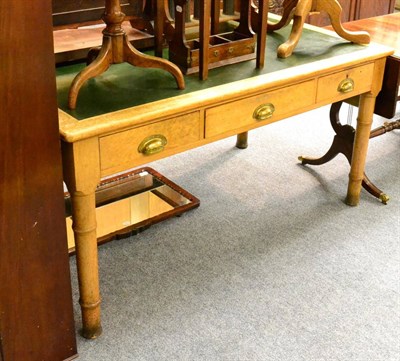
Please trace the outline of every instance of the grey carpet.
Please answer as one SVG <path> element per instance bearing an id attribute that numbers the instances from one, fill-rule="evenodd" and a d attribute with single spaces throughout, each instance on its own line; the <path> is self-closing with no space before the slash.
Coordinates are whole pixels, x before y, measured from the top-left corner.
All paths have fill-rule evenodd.
<path id="1" fill-rule="evenodd" d="M 367 166 L 368 177 L 392 197 L 387 206 L 383 205 L 363 190 L 359 207 L 350 207 L 344 204 L 349 168 L 344 156 L 340 155 L 328 164 L 316 167 L 298 165 L 297 155 L 322 155 L 331 144 L 332 134 L 328 119 L 327 107 L 252 131 L 249 135 L 249 149 L 236 150 L 234 137 L 223 140 L 149 165 L 201 199 L 200 207 L 177 218 L 169 219 L 131 238 L 110 243 L 99 248 L 103 334 L 98 340 L 88 341 L 77 335 L 80 360 L 201 361 L 236 360 L 295 361 L 299 360 L 382 361 L 399 360 L 400 356 L 400 238 L 400 157 L 399 152 L 400 132 L 396 131 L 371 140 Z M 80 326 L 75 260 L 71 257 L 71 264 L 77 333 Z M 382 120 L 377 118 L 373 126 L 381 125 Z"/>

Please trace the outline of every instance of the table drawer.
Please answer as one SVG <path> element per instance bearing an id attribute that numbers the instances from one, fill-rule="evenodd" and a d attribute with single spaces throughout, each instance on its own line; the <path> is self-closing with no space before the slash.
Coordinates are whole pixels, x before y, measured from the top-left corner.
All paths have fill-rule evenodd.
<path id="1" fill-rule="evenodd" d="M 315 103 L 315 80 L 305 82 L 254 96 L 211 108 L 206 110 L 206 121 L 205 134 L 206 138 L 215 136 L 220 134 L 232 132 L 241 128 L 267 124 L 293 114 L 310 105 Z"/>
<path id="2" fill-rule="evenodd" d="M 366 92 L 371 89 L 374 70 L 374 64 L 372 63 L 343 71 L 323 77 L 318 80 L 317 97 L 317 103 L 327 101 L 331 103 Z"/>
<path id="3" fill-rule="evenodd" d="M 199 111 L 177 117 L 171 118 L 147 125 L 127 130 L 100 138 L 100 158 L 102 174 L 111 170 L 117 171 L 122 165 L 126 170 L 126 167 L 132 167 L 149 162 L 156 158 L 160 158 L 160 154 L 164 153 L 169 156 L 181 147 L 186 147 L 193 143 L 197 142 L 203 138 L 203 128 Z"/>

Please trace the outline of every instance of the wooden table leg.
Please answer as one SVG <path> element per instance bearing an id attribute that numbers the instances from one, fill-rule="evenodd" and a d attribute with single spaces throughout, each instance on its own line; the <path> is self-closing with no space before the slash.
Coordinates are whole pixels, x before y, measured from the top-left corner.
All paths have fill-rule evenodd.
<path id="1" fill-rule="evenodd" d="M 355 130 L 352 126 L 347 124 L 343 125 L 340 123 L 339 112 L 343 101 L 338 101 L 340 102 L 333 103 L 330 110 L 330 119 L 331 125 L 335 133 L 331 146 L 323 156 L 318 158 L 314 158 L 299 156 L 298 158 L 303 165 L 321 165 L 326 163 L 336 157 L 340 153 L 344 155 L 350 164 L 352 159 L 353 149 Z M 380 200 L 383 204 L 387 204 L 389 197 L 373 183 L 371 181 L 364 172 L 362 184 L 362 187 L 372 195 Z M 376 136 L 383 134 L 396 128 L 396 122 L 392 122 L 391 124 L 386 124 L 370 132 L 370 139 Z"/>
<path id="2" fill-rule="evenodd" d="M 75 240 L 77 265 L 80 297 L 80 303 L 82 315 L 82 336 L 86 338 L 91 339 L 98 337 L 102 331 L 100 316 L 100 301 L 97 245 L 96 226 L 96 215 L 95 192 L 100 179 L 98 145 L 98 139 L 94 138 L 74 143 L 62 143 L 63 147 L 63 157 L 64 179 L 71 197 L 73 226 Z"/>
<path id="3" fill-rule="evenodd" d="M 353 154 L 351 164 L 346 202 L 349 205 L 354 206 L 358 205 L 361 190 L 361 186 L 363 178 L 370 134 L 375 103 L 376 98 L 375 94 L 368 93 L 360 95 L 359 111 L 353 149 Z"/>
<path id="4" fill-rule="evenodd" d="M 245 132 L 238 134 L 237 137 L 236 147 L 240 149 L 246 149 L 248 146 L 248 132 Z"/>
<path id="5" fill-rule="evenodd" d="M 100 319 L 100 302 L 99 284 L 98 263 L 95 210 L 95 188 L 89 194 L 80 194 L 80 192 L 72 191 L 71 194 L 74 237 L 75 235 L 76 255 L 80 296 L 80 303 L 82 315 L 82 325 L 83 323 L 82 333 L 83 337 L 91 339 L 99 336 L 102 330 Z"/>

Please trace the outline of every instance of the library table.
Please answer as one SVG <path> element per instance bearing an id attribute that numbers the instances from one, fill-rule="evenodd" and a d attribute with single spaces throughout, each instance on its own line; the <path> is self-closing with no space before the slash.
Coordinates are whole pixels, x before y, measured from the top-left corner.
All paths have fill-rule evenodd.
<path id="1" fill-rule="evenodd" d="M 170 74 L 157 69 L 142 69 L 123 64 L 114 65 L 105 73 L 89 81 L 82 86 L 76 110 L 69 110 L 67 105 L 68 91 L 72 79 L 86 64 L 75 64 L 58 68 L 57 83 L 58 90 L 60 130 L 65 181 L 71 196 L 83 328 L 82 333 L 85 338 L 96 338 L 101 332 L 99 283 L 96 232 L 95 192 L 101 178 L 162 158 L 216 141 L 237 134 L 237 146 L 244 149 L 247 145 L 247 132 L 251 130 L 318 107 L 360 95 L 359 111 L 352 162 L 347 191 L 346 203 L 353 206 L 358 205 L 375 100 L 381 86 L 386 57 L 392 54 L 392 49 L 375 43 L 368 46 L 352 44 L 334 35 L 326 30 L 309 27 L 304 30 L 300 41 L 292 56 L 286 59 L 276 58 L 276 50 L 289 34 L 285 28 L 267 36 L 265 69 L 256 69 L 254 60 L 209 70 L 209 80 L 201 82 L 196 74 L 185 76 L 186 89 L 177 91 L 174 78 Z"/>

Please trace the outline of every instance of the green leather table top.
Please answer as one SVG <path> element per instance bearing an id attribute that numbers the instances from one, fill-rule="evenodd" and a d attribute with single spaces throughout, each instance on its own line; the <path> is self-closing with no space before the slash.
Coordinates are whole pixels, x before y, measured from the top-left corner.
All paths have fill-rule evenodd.
<path id="1" fill-rule="evenodd" d="M 221 67 L 210 69 L 208 79 L 204 81 L 199 80 L 198 73 L 185 76 L 186 89 L 182 90 L 177 89 L 175 80 L 171 74 L 163 70 L 158 69 L 134 67 L 126 63 L 112 65 L 106 72 L 95 78 L 88 80 L 81 88 L 78 96 L 77 107 L 74 111 L 68 109 L 67 104 L 68 91 L 73 79 L 78 72 L 85 67 L 85 63 L 70 65 L 57 68 L 58 107 L 79 120 L 98 115 L 192 92 L 205 89 L 259 75 L 266 74 L 280 70 L 354 52 L 363 49 L 364 46 L 352 44 L 345 40 L 308 29 L 304 29 L 301 39 L 292 56 L 285 59 L 277 58 L 276 52 L 278 47 L 287 40 L 291 27 L 289 26 L 267 36 L 265 65 L 263 69 L 255 69 L 255 60 L 251 60 Z"/>

